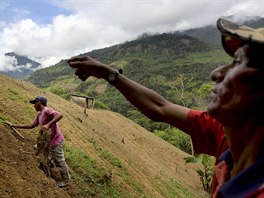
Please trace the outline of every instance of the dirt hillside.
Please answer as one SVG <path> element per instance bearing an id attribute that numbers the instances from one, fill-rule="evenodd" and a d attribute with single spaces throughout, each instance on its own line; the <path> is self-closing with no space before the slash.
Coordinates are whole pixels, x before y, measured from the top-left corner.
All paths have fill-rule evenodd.
<path id="1" fill-rule="evenodd" d="M 119 114 L 105 110 L 95 109 L 89 109 L 86 116 L 82 108 L 58 96 L 42 90 L 26 82 L 19 80 L 15 80 L 0 74 L 0 190 L 0 197 L 91 197 L 89 191 L 92 186 L 87 184 L 87 195 L 80 191 L 80 185 L 83 189 L 86 184 L 82 183 L 72 182 L 69 187 L 61 189 L 57 187 L 54 180 L 45 176 L 43 172 L 38 168 L 33 147 L 36 141 L 38 129 L 26 130 L 19 129 L 19 132 L 24 135 L 25 139 L 23 140 L 16 138 L 10 129 L 3 122 L 7 120 L 13 123 L 30 123 L 36 115 L 34 108 L 28 101 L 38 95 L 45 95 L 48 99 L 48 106 L 60 111 L 64 116 L 59 124 L 65 136 L 65 143 L 68 147 L 75 148 L 82 151 L 95 161 L 106 170 L 112 173 L 110 188 L 119 190 L 119 197 L 209 197 L 203 190 L 196 171 L 200 164 L 185 164 L 183 158 L 189 156 L 175 147 L 169 144 L 128 119 Z M 115 158 L 119 160 L 122 165 L 122 171 L 125 168 L 127 175 L 132 178 L 129 180 L 122 176 L 121 168 L 113 165 L 99 154 L 101 151 L 105 151 Z M 69 162 L 70 171 L 74 182 L 76 168 Z M 107 194 L 93 193 L 92 197 L 111 197 L 111 193 Z"/>

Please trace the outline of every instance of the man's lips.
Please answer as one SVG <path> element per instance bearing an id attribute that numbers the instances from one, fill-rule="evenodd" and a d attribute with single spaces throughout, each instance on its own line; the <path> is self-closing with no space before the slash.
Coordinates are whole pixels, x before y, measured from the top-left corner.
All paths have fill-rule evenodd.
<path id="1" fill-rule="evenodd" d="M 216 99 L 220 97 L 219 90 L 218 90 L 215 88 L 214 88 L 211 90 L 210 99 L 211 102 L 216 100 Z"/>
<path id="2" fill-rule="evenodd" d="M 218 95 L 218 91 L 216 89 L 212 89 L 211 92 L 211 96 L 213 96 Z"/>

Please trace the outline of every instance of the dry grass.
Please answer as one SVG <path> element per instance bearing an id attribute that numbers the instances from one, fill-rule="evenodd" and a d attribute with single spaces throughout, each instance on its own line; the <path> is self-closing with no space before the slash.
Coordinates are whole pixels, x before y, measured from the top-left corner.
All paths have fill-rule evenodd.
<path id="1" fill-rule="evenodd" d="M 54 94 L 41 90 L 26 82 L 12 79 L 0 74 L 0 130 L 0 183 L 5 182 L 0 188 L 0 197 L 10 197 L 9 193 L 15 196 L 27 197 L 83 197 L 87 196 L 100 197 L 203 197 L 207 196 L 203 190 L 196 172 L 198 164 L 185 164 L 183 158 L 188 155 L 119 114 L 105 110 L 93 109 L 88 109 L 88 115 L 84 114 L 82 108 Z M 64 189 L 56 188 L 53 180 L 46 177 L 36 166 L 33 148 L 36 138 L 38 129 L 28 130 L 18 130 L 27 138 L 24 142 L 17 140 L 3 124 L 4 119 L 14 123 L 28 123 L 32 121 L 36 114 L 33 107 L 28 101 L 38 95 L 43 95 L 47 97 L 49 106 L 61 112 L 64 116 L 59 124 L 65 136 L 66 152 L 66 159 L 68 160 L 73 178 L 71 185 Z M 104 181 L 109 173 L 111 173 L 110 181 Z M 17 185 L 11 185 L 15 179 Z"/>

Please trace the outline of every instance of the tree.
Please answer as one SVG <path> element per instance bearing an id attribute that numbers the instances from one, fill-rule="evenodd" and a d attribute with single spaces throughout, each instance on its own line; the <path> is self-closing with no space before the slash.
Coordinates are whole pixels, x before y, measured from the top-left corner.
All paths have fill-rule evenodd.
<path id="1" fill-rule="evenodd" d="M 203 167 L 203 169 L 197 169 L 196 171 L 200 178 L 200 180 L 205 191 L 209 193 L 211 193 L 211 185 L 213 177 L 214 168 L 215 158 L 211 156 L 203 154 L 202 154 L 198 156 L 199 157 L 193 156 L 184 158 L 186 163 L 198 163 L 198 162 L 202 163 Z"/>
<path id="2" fill-rule="evenodd" d="M 163 130 L 156 130 L 155 129 L 154 134 L 161 138 L 165 140 L 176 147 L 187 153 L 192 154 L 191 140 L 190 136 L 184 133 L 178 129 L 176 128 L 171 128 L 170 125 L 167 129 Z"/>

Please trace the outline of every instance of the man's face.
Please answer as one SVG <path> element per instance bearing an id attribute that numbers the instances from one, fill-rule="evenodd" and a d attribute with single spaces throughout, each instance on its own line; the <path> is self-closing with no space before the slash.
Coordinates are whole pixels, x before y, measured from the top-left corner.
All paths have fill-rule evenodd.
<path id="1" fill-rule="evenodd" d="M 41 103 L 40 102 L 36 102 L 34 105 L 34 107 L 36 111 L 40 111 L 41 109 Z"/>
<path id="2" fill-rule="evenodd" d="M 255 54 L 250 52 L 250 45 L 244 45 L 236 51 L 233 62 L 229 65 L 223 66 L 216 69 L 212 72 L 211 76 L 212 80 L 216 83 L 212 91 L 211 100 L 208 106 L 208 113 L 213 117 L 224 124 L 229 123 L 233 123 L 239 120 L 254 116 L 259 107 L 263 109 L 264 95 L 264 79 L 263 68 L 261 71 L 259 65 L 251 65 L 249 54 Z M 262 107 L 256 106 L 262 103 Z"/>

